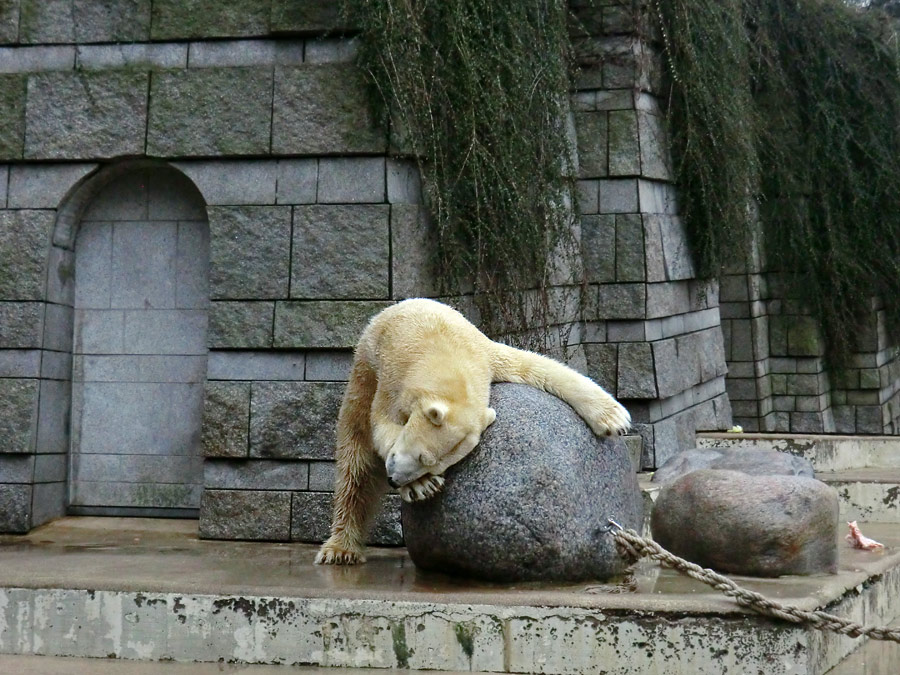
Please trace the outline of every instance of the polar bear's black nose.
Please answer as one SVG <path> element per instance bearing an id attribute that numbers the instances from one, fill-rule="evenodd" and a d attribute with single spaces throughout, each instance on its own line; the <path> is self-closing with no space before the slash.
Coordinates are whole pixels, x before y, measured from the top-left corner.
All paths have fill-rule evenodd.
<path id="1" fill-rule="evenodd" d="M 395 481 L 391 478 L 388 478 L 388 482 L 391 487 L 396 489 L 400 487 L 400 485 Z"/>

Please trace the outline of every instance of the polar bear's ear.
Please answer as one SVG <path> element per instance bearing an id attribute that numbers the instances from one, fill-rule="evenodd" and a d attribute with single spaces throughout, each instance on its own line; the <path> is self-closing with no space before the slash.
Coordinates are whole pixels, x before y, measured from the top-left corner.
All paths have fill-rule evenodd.
<path id="1" fill-rule="evenodd" d="M 441 402 L 432 402 L 426 409 L 425 413 L 430 422 L 436 426 L 441 426 L 443 423 L 449 410 L 448 406 Z"/>
<path id="2" fill-rule="evenodd" d="M 485 428 L 493 424 L 496 419 L 496 412 L 493 408 L 487 407 L 485 413 L 484 422 Z"/>

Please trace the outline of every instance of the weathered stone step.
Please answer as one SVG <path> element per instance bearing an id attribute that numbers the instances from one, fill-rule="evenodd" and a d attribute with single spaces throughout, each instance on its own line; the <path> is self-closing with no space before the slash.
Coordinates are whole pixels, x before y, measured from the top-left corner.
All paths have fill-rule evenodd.
<path id="1" fill-rule="evenodd" d="M 0 536 L 0 653 L 187 662 L 219 662 L 500 672 L 717 674 L 721 672 L 823 674 L 853 650 L 860 641 L 756 617 L 704 585 L 644 563 L 633 577 L 618 584 L 487 585 L 417 572 L 402 549 L 373 549 L 369 564 L 352 568 L 315 567 L 311 563 L 316 548 L 308 545 L 199 541 L 192 522 L 84 518 L 59 520 L 24 536 Z M 900 608 L 900 527 L 875 523 L 864 530 L 890 547 L 877 555 L 841 548 L 840 574 L 804 578 L 742 579 L 740 583 L 771 597 L 809 609 L 822 608 L 869 623 L 887 623 Z"/>
<path id="2" fill-rule="evenodd" d="M 866 468 L 827 472 L 817 472 L 816 477 L 837 489 L 841 505 L 841 515 L 842 519 L 882 523 L 900 523 L 900 468 L 870 468 Z"/>
<path id="3" fill-rule="evenodd" d="M 697 446 L 708 448 L 725 448 L 751 445 L 759 449 L 770 449 L 787 452 L 809 459 L 817 471 L 829 472 L 868 467 L 900 467 L 900 437 L 888 436 L 852 436 L 748 433 L 702 433 L 697 435 Z"/>

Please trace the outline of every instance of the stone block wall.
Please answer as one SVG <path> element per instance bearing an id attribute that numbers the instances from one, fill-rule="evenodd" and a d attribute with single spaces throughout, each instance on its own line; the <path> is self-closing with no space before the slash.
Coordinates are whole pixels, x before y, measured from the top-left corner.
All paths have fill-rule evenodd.
<path id="1" fill-rule="evenodd" d="M 855 348 L 845 367 L 835 372 L 832 385 L 832 400 L 836 431 L 840 433 L 879 434 L 900 435 L 900 348 L 887 339 L 884 299 L 874 299 L 857 328 Z"/>
<path id="2" fill-rule="evenodd" d="M 745 268 L 731 270 L 721 278 L 722 327 L 728 364 L 727 389 L 736 424 L 751 432 L 865 434 L 897 434 L 900 430 L 900 350 L 888 342 L 883 302 L 877 299 L 865 310 L 855 335 L 855 345 L 842 366 L 829 364 L 821 328 L 806 308 L 786 298 L 783 276 L 766 270 L 764 251 L 758 245 L 756 259 Z"/>
<path id="3" fill-rule="evenodd" d="M 572 28 L 580 69 L 574 80 L 573 102 L 579 164 L 579 189 L 583 259 L 593 307 L 580 336 L 587 372 L 622 400 L 631 412 L 643 444 L 642 466 L 651 470 L 682 449 L 693 446 L 695 431 L 730 427 L 731 411 L 725 389 L 726 363 L 720 324 L 718 283 L 698 278 L 678 211 L 670 159 L 658 97 L 661 63 L 648 18 L 640 3 L 609 0 L 598 2 L 571 2 L 574 17 Z"/>
<path id="4" fill-rule="evenodd" d="M 434 245 L 414 163 L 394 152 L 388 131 L 375 126 L 353 58 L 353 42 L 323 35 L 336 20 L 335 2 L 274 0 L 117 0 L 100 5 L 79 0 L 20 0 L 0 6 L 0 213 L 0 439 L 0 531 L 23 531 L 66 512 L 72 401 L 75 243 L 81 220 L 102 189 L 122 174 L 159 167 L 185 175 L 201 194 L 209 227 L 208 353 L 200 443 L 204 457 L 199 529 L 204 537 L 316 542 L 326 536 L 330 518 L 334 424 L 354 343 L 370 315 L 404 297 L 437 295 L 437 284 L 429 263 Z M 698 279 L 678 212 L 657 95 L 660 63 L 653 42 L 631 2 L 573 2 L 581 69 L 574 79 L 572 101 L 579 156 L 580 233 L 587 283 L 588 312 L 581 322 L 564 301 L 560 321 L 570 329 L 570 362 L 596 379 L 627 404 L 634 417 L 645 468 L 655 467 L 681 448 L 692 447 L 695 430 L 730 427 L 718 282 Z M 396 496 L 389 496 L 371 540 L 383 544 L 400 542 Z"/>
<path id="5" fill-rule="evenodd" d="M 205 457 L 204 490 L 201 506 L 201 535 L 212 538 L 321 541 L 329 530 L 333 481 L 334 426 L 357 337 L 371 315 L 417 288 L 411 277 L 427 274 L 418 262 L 428 257 L 415 253 L 415 238 L 399 239 L 426 227 L 417 176 L 410 163 L 378 156 L 324 157 L 289 160 L 176 164 L 207 194 L 211 238 L 209 359 L 202 439 Z M 399 504 L 395 495 L 387 497 L 383 517 L 373 533 L 373 542 L 399 544 Z M 253 187 L 251 193 L 234 184 L 243 172 Z"/>
<path id="6" fill-rule="evenodd" d="M 3 4 L 0 22 L 0 258 L 6 261 L 0 270 L 0 531 L 24 531 L 66 511 L 72 384 L 74 242 L 83 214 L 99 191 L 117 175 L 144 167 L 142 156 L 183 173 L 202 193 L 210 227 L 209 333 L 202 444 L 205 455 L 201 521 L 204 536 L 256 539 L 319 540 L 329 527 L 334 423 L 353 344 L 368 317 L 395 299 L 433 292 L 427 230 L 416 171 L 410 162 L 387 157 L 388 134 L 375 126 L 353 57 L 353 42 L 322 37 L 337 19 L 334 2 L 110 2 L 99 8 L 76 0 L 41 2 L 22 1 Z M 379 543 L 399 542 L 396 498 L 388 498 L 386 513 L 373 535 Z"/>
<path id="7" fill-rule="evenodd" d="M 0 419 L 0 532 L 26 532 L 35 525 L 62 514 L 66 488 L 72 358 L 64 337 L 72 333 L 72 311 L 66 303 L 71 296 L 71 263 L 64 255 L 49 254 L 55 214 L 38 203 L 21 204 L 24 208 L 0 210 L 0 289 Z M 0 205 L 5 206 L 18 200 L 24 188 L 21 179 L 14 179 L 15 173 L 5 166 L 0 173 L 6 187 Z"/>

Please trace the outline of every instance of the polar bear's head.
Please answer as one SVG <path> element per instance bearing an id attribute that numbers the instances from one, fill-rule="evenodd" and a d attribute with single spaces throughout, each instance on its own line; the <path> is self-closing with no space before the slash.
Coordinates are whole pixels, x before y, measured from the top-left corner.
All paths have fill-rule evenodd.
<path id="1" fill-rule="evenodd" d="M 414 401 L 411 405 L 401 431 L 384 458 L 389 482 L 394 487 L 403 486 L 427 474 L 440 475 L 448 468 L 462 459 L 478 445 L 482 432 L 497 419 L 495 411 L 481 403 L 467 403 L 453 402 L 435 397 L 426 397 Z"/>

